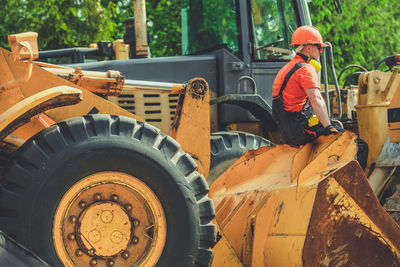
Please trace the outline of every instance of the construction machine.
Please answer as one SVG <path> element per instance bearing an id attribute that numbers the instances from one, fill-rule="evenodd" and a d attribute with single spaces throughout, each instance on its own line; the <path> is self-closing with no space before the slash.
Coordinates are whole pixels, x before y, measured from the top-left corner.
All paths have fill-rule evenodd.
<path id="1" fill-rule="evenodd" d="M 380 204 L 363 171 L 355 160 L 356 154 L 355 135 L 348 131 L 318 139 L 315 143 L 298 148 L 281 145 L 272 146 L 264 139 L 246 133 L 230 132 L 215 132 L 210 145 L 210 131 L 227 129 L 250 129 L 272 139 L 275 125 L 269 114 L 268 90 L 275 74 L 293 52 L 288 49 L 274 47 L 287 43 L 289 30 L 287 36 L 255 50 L 245 42 L 238 46 L 243 54 L 238 57 L 229 49 L 221 47 L 207 54 L 165 59 L 136 59 L 132 61 L 111 61 L 71 67 L 15 62 L 11 54 L 2 49 L 2 97 L 5 121 L 2 141 L 4 164 L 0 205 L 0 228 L 53 265 L 80 266 L 142 265 L 147 266 L 189 266 L 195 263 L 216 266 L 282 266 L 399 265 L 399 227 Z M 373 94 L 384 98 L 386 107 L 391 103 L 390 127 L 396 132 L 396 113 L 398 94 L 398 74 L 375 72 L 389 80 L 374 78 L 373 73 L 364 73 L 366 84 L 360 83 L 359 90 L 349 91 L 346 100 L 349 115 L 354 107 L 361 125 L 363 104 L 377 107 L 382 98 L 369 97 Z M 229 10 L 240 17 L 240 26 L 246 25 L 259 34 L 263 22 L 273 34 L 279 28 L 269 16 L 256 16 L 257 1 L 236 1 Z M 302 1 L 274 1 L 277 10 L 295 12 L 296 23 L 308 24 L 306 17 L 306 3 Z M 191 68 L 191 60 L 213 83 L 209 91 L 205 80 L 195 79 L 188 83 L 181 83 L 183 76 L 197 70 Z M 333 114 L 343 106 L 338 90 L 336 97 L 328 99 Z M 389 176 L 379 176 L 387 185 L 395 183 L 396 171 L 391 162 Z M 9 38 L 19 45 L 19 54 L 26 50 L 26 41 L 18 35 Z M 96 72 L 92 68 L 136 70 L 122 77 L 118 71 Z M 215 226 L 209 222 L 215 216 L 218 233 L 213 255 L 209 248 L 214 243 Z M 213 182 L 209 177 L 211 203 L 207 197 L 208 185 L 203 178 L 214 172 Z M 251 7 L 254 25 L 244 18 Z M 359 101 L 352 106 L 349 100 L 352 92 Z M 368 174 L 380 166 L 370 161 Z M 209 108 L 209 93 L 218 109 Z M 233 85 L 231 93 L 224 91 L 230 81 Z M 158 126 L 164 133 L 147 124 L 143 120 Z M 246 153 L 240 157 L 244 150 L 266 146 Z M 327 97 L 335 93 L 325 86 Z M 388 124 L 384 117 L 376 117 L 384 125 Z M 197 7 L 194 0 L 187 12 Z M 202 33 L 206 28 L 192 27 Z M 153 79 L 144 79 L 145 75 L 152 75 Z M 225 116 L 232 116 L 232 120 L 223 120 Z M 366 139 L 360 127 L 359 135 Z M 178 81 L 172 84 L 165 81 Z"/>
<path id="2" fill-rule="evenodd" d="M 255 151 L 248 151 L 211 184 L 209 196 L 213 199 L 216 209 L 216 220 L 218 227 L 220 240 L 214 248 L 215 253 L 213 266 L 391 266 L 399 266 L 398 250 L 399 218 L 399 182 L 398 161 L 400 153 L 399 141 L 398 108 L 400 92 L 400 76 L 394 67 L 391 72 L 374 71 L 359 73 L 358 86 L 341 91 L 345 105 L 343 110 L 346 115 L 341 122 L 346 126 L 357 122 L 356 132 L 371 146 L 367 167 L 364 172 L 356 160 L 357 143 L 355 134 L 348 131 L 335 135 L 322 136 L 313 143 L 298 148 L 282 145 L 261 148 Z M 331 101 L 332 112 L 339 112 L 338 102 Z M 327 93 L 335 94 L 334 89 Z M 396 65 L 400 65 L 400 61 L 396 60 Z M 400 58 L 396 55 L 391 57 Z"/>
<path id="3" fill-rule="evenodd" d="M 38 55 L 36 33 L 22 33 L 8 36 L 12 53 L 1 48 L 0 55 L 1 73 L 0 77 L 1 113 L 0 117 L 1 161 L 0 227 L 4 232 L 35 253 L 52 266 L 154 266 L 171 266 L 178 263 L 184 266 L 208 265 L 212 257 L 210 247 L 215 239 L 215 227 L 210 221 L 214 216 L 213 202 L 207 197 L 208 185 L 200 172 L 208 173 L 209 163 L 209 136 L 208 107 L 201 104 L 208 101 L 208 84 L 202 79 L 193 79 L 186 84 L 128 82 L 117 72 L 98 73 L 92 72 L 88 80 L 85 72 L 68 75 L 69 81 L 48 71 L 49 65 L 41 67 L 32 62 Z M 179 110 L 176 114 L 176 123 L 169 137 L 138 117 L 104 99 L 106 95 L 117 95 L 123 86 L 145 90 L 162 90 L 182 96 Z M 206 127 L 194 133 L 190 121 L 199 117 L 207 118 Z M 182 138 L 185 145 L 191 144 L 200 153 L 193 154 L 194 159 L 182 150 L 177 140 Z M 65 72 L 66 68 L 54 66 L 52 70 L 60 74 Z M 43 262 L 25 260 L 26 266 Z M 207 145 L 191 139 L 202 139 Z M 23 256 L 27 250 L 19 250 Z M 29 259 L 36 259 L 34 253 Z M 14 255 L 9 249 L 10 257 Z"/>
<path id="4" fill-rule="evenodd" d="M 312 25 L 306 1 L 268 0 L 209 1 L 185 0 L 182 4 L 182 56 L 154 58 L 137 58 L 129 60 L 118 60 L 73 64 L 69 67 L 80 67 L 85 70 L 105 71 L 109 69 L 120 70 L 128 79 L 183 82 L 198 76 L 205 78 L 210 86 L 211 154 L 211 172 L 208 180 L 210 184 L 230 165 L 247 150 L 280 143 L 279 133 L 276 124 L 271 115 L 272 93 L 272 83 L 278 71 L 294 54 L 290 46 L 291 35 L 299 25 Z M 390 176 L 392 181 L 396 180 L 397 160 L 389 160 L 397 155 L 387 151 L 396 151 L 393 144 L 384 147 L 386 161 L 378 160 L 387 136 L 386 118 L 382 117 L 386 111 L 385 105 L 390 101 L 393 93 L 386 95 L 390 87 L 392 92 L 396 89 L 395 75 L 376 71 L 371 74 L 364 67 L 351 65 L 343 69 L 358 68 L 356 72 L 347 76 L 353 77 L 363 71 L 360 84 L 340 89 L 338 83 L 343 73 L 339 73 L 337 80 L 333 62 L 334 58 L 331 43 L 320 58 L 323 66 L 321 73 L 322 89 L 331 119 L 340 122 L 344 127 L 357 133 L 369 144 L 370 152 L 366 173 L 374 172 L 370 179 L 382 203 L 396 191 L 395 184 L 400 182 L 389 182 L 385 179 Z M 138 115 L 159 128 L 165 133 L 169 133 L 178 95 L 143 94 L 126 88 L 119 96 L 109 97 L 110 101 Z M 141 41 L 132 41 L 128 36 L 133 38 L 135 30 L 145 28 L 144 15 L 138 11 L 134 16 L 140 18 L 129 24 L 124 40 L 131 46 L 137 43 L 146 43 L 146 38 Z M 397 60 L 395 56 L 381 61 L 391 64 Z M 334 86 L 328 85 L 329 69 Z M 372 90 L 378 90 L 381 97 L 373 94 Z M 349 81 L 348 77 L 343 77 L 345 85 Z M 375 127 L 375 121 L 380 121 L 380 127 Z M 371 135 L 372 125 L 376 132 Z M 380 116 L 371 114 L 380 111 Z M 245 142 L 246 138 L 251 138 L 249 143 Z M 371 108 L 375 105 L 384 105 L 380 107 Z M 364 88 L 360 93 L 357 88 Z"/>
<path id="5" fill-rule="evenodd" d="M 307 266 L 374 265 L 399 266 L 400 228 L 380 204 L 356 160 L 356 134 L 347 131 L 318 139 L 315 143 L 296 148 L 285 145 L 268 146 L 247 152 L 217 178 L 210 186 L 210 196 L 213 202 L 207 197 L 208 186 L 203 176 L 207 177 L 210 167 L 210 125 L 208 85 L 203 79 L 196 78 L 185 84 L 176 84 L 127 80 L 117 72 L 103 73 L 39 63 L 33 64 L 35 42 L 31 39 L 36 34 L 26 33 L 9 36 L 13 53 L 1 50 L 3 71 L 1 77 L 4 108 L 1 131 L 3 166 L 0 205 L 0 228 L 52 265 L 77 266 L 190 266 L 194 265 L 231 266 L 282 266 L 303 265 Z M 162 91 L 180 95 L 170 137 L 128 112 L 99 96 L 118 94 L 118 88 L 158 93 Z M 387 93 L 398 100 L 397 75 Z M 241 140 L 237 143 L 256 141 L 248 135 L 237 135 Z M 217 241 L 213 253 L 209 248 Z M 216 144 L 214 150 L 222 147 Z"/>
<path id="6" fill-rule="evenodd" d="M 280 138 L 274 138 L 277 127 L 270 114 L 271 93 L 270 88 L 275 76 L 288 59 L 293 55 L 290 45 L 291 34 L 300 25 L 310 25 L 311 21 L 306 1 L 270 0 L 246 0 L 234 1 L 228 0 L 210 1 L 184 0 L 182 4 L 182 56 L 151 58 L 137 58 L 136 54 L 132 60 L 113 60 L 93 62 L 84 58 L 82 63 L 68 64 L 69 67 L 81 67 L 85 70 L 102 71 L 117 70 L 124 74 L 126 79 L 165 82 L 173 81 L 181 83 L 189 80 L 193 77 L 203 77 L 210 85 L 212 133 L 228 129 L 249 132 L 277 142 Z M 115 103 L 133 112 L 140 107 L 134 104 L 135 97 L 141 98 L 127 89 L 117 98 L 110 98 Z M 164 132 L 168 132 L 172 119 L 154 114 L 143 117 L 149 122 L 157 124 Z M 136 12 L 134 23 L 127 23 L 127 32 L 124 41 L 130 45 L 141 43 L 128 38 L 136 35 L 132 33 L 144 27 L 136 26 L 140 21 Z M 57 51 L 45 52 L 40 52 L 42 60 L 55 59 Z M 147 100 L 162 103 L 155 96 Z M 64 54 L 65 50 L 61 49 L 57 53 Z M 175 96 L 170 96 L 172 102 Z"/>

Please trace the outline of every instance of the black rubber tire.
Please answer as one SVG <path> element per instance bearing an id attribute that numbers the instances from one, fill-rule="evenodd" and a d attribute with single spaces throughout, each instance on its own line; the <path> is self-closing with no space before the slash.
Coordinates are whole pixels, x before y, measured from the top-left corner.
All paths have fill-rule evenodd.
<path id="1" fill-rule="evenodd" d="M 211 134 L 210 143 L 211 141 L 211 155 L 210 170 L 208 180 L 209 186 L 213 182 L 230 166 L 248 150 L 255 150 L 261 147 L 274 145 L 270 141 L 262 137 L 254 135 L 249 133 L 234 131 L 229 131 L 225 132 L 216 132 Z"/>
<path id="2" fill-rule="evenodd" d="M 196 171 L 197 166 L 191 157 L 180 149 L 180 145 L 170 137 L 163 134 L 155 127 L 126 117 L 105 115 L 89 115 L 82 117 L 72 118 L 49 127 L 32 138 L 21 147 L 12 158 L 5 172 L 1 187 L 0 210 L 0 228 L 25 246 L 31 249 L 52 266 L 61 266 L 53 247 L 51 229 L 56 206 L 68 188 L 84 177 L 102 171 L 117 171 L 129 174 L 143 181 L 157 195 L 165 213 L 167 225 L 167 237 L 164 249 L 157 266 L 208 266 L 213 254 L 210 248 L 215 243 L 216 227 L 210 222 L 215 216 L 213 203 L 207 196 L 208 186 L 203 176 Z"/>

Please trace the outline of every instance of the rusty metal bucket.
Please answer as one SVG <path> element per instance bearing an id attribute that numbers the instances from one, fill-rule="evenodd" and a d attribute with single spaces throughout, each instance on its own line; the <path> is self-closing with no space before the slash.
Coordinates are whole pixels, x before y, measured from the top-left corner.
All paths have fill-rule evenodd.
<path id="1" fill-rule="evenodd" d="M 348 131 L 337 135 L 321 137 L 313 144 L 308 144 L 299 149 L 284 145 L 263 148 L 246 153 L 211 185 L 210 194 L 216 206 L 216 217 L 223 245 L 216 245 L 213 266 L 298 266 L 399 266 L 400 236 L 400 228 L 380 205 L 367 180 L 363 171 L 355 159 L 357 149 L 356 136 Z"/>

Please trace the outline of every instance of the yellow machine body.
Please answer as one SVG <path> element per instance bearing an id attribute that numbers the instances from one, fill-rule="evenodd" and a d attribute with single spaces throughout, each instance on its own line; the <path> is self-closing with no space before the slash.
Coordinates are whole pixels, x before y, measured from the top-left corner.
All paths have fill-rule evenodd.
<path id="1" fill-rule="evenodd" d="M 399 227 L 380 205 L 358 163 L 354 161 L 356 154 L 356 136 L 348 131 L 343 133 L 320 138 L 313 144 L 307 144 L 300 149 L 283 145 L 261 148 L 255 151 L 248 151 L 213 183 L 210 188 L 210 194 L 216 206 L 216 222 L 219 228 L 222 242 L 228 245 L 215 246 L 213 266 L 236 266 L 235 262 L 247 266 L 393 266 L 399 265 L 400 248 Z"/>
<path id="2" fill-rule="evenodd" d="M 209 196 L 213 199 L 216 210 L 215 219 L 220 237 L 214 248 L 213 266 L 393 266 L 400 265 L 400 228 L 379 203 L 363 171 L 355 160 L 357 152 L 356 135 L 346 131 L 335 135 L 321 137 L 315 142 L 298 148 L 282 145 L 261 148 L 255 151 L 248 151 L 211 184 Z M 124 82 L 122 78 L 112 78 L 91 73 L 96 77 L 88 78 L 82 71 L 61 68 L 52 72 L 28 62 L 17 61 L 10 52 L 0 49 L 0 88 L 0 145 L 3 150 L 10 149 L 10 154 L 32 136 L 54 123 L 73 117 L 96 113 L 127 116 L 142 121 L 142 119 L 93 93 L 118 94 Z M 170 92 L 179 95 L 175 117 L 170 135 L 180 143 L 182 149 L 190 155 L 197 164 L 199 173 L 207 177 L 210 167 L 210 113 L 208 84 L 203 79 L 197 78 L 186 84 L 175 84 Z M 80 212 L 83 206 L 75 201 L 80 192 L 86 192 L 83 196 L 88 198 L 93 188 L 92 179 L 99 185 L 112 179 L 102 174 L 98 176 L 88 176 L 84 183 L 77 183 L 62 199 L 56 213 L 56 221 L 53 228 L 55 246 L 64 263 L 76 260 L 80 255 L 69 257 L 64 250 L 66 237 L 57 230 L 68 224 L 62 215 L 74 211 Z M 131 202 L 143 205 L 143 213 L 149 212 L 162 218 L 154 221 L 161 225 L 160 238 L 164 243 L 165 227 L 162 212 L 153 212 L 162 209 L 155 196 Z M 137 197 L 133 191 L 151 192 L 131 177 L 120 176 L 110 187 L 102 186 L 102 192 L 109 192 L 122 184 L 135 189 L 127 195 L 131 197 Z M 111 246 L 105 241 L 104 245 L 96 247 L 104 260 L 127 246 Z M 361 100 L 358 109 L 377 114 L 374 119 L 383 116 L 379 104 Z M 107 203 L 85 213 L 89 214 L 83 225 L 84 230 L 91 225 L 100 210 L 111 209 Z M 22 35 L 15 38 L 16 44 L 21 43 L 23 47 L 30 47 Z M 121 222 L 119 230 L 130 235 L 132 229 Z M 154 244 L 156 257 L 160 255 L 164 245 Z M 384 100 L 396 92 L 390 88 L 384 92 Z M 373 120 L 365 122 L 361 120 L 362 128 L 369 129 Z M 379 137 L 379 143 L 371 150 L 378 151 L 385 139 Z M 112 211 L 122 214 L 123 208 L 113 206 Z M 109 230 L 108 224 L 103 224 L 103 234 Z M 67 234 L 67 239 L 75 240 L 76 236 Z M 61 78 L 54 74 L 67 75 L 69 79 Z M 147 253 L 144 247 L 137 258 Z M 96 259 L 88 260 L 92 264 L 97 264 Z M 32 51 L 29 61 L 36 54 Z M 383 108 L 390 106 L 387 100 Z M 74 203 L 74 210 L 68 207 Z"/>

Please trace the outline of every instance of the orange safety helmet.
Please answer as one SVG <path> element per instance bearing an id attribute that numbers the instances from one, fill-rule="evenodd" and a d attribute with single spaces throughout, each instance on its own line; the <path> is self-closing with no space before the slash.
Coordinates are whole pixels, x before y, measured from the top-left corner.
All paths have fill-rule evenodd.
<path id="1" fill-rule="evenodd" d="M 317 44 L 323 46 L 321 47 L 326 47 L 329 45 L 324 44 L 322 38 L 322 37 L 319 31 L 316 27 L 305 25 L 307 26 L 301 26 L 296 29 L 292 36 L 292 39 L 291 46 L 300 45 L 313 44 Z"/>

